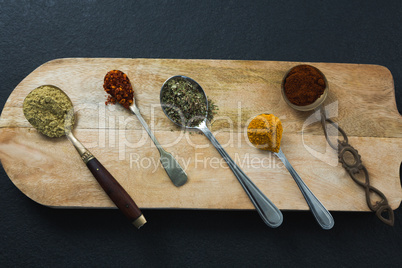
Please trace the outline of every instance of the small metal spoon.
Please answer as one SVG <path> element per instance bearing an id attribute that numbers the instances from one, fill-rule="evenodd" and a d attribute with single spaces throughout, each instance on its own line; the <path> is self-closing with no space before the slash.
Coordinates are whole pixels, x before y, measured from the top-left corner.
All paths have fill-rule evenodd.
<path id="1" fill-rule="evenodd" d="M 145 224 L 146 220 L 142 213 L 134 201 L 130 196 L 118 182 L 96 158 L 91 154 L 89 150 L 85 148 L 83 144 L 73 135 L 72 131 L 73 125 L 64 127 L 65 134 L 70 141 L 74 146 L 78 152 L 81 158 L 98 182 L 114 203 L 131 222 L 138 228 Z M 67 94 L 58 87 L 51 85 L 45 85 L 58 90 L 64 94 L 70 102 L 72 108 L 72 103 Z M 74 111 L 73 108 L 67 113 L 65 118 L 68 119 L 74 116 Z M 29 122 L 36 128 L 38 128 L 34 122 Z"/>
<path id="2" fill-rule="evenodd" d="M 152 132 L 143 118 L 138 107 L 136 105 L 135 98 L 133 94 L 132 104 L 128 108 L 136 115 L 142 125 L 157 148 L 160 154 L 160 161 L 165 170 L 173 184 L 177 187 L 184 185 L 187 181 L 187 175 L 184 170 L 173 156 L 172 154 L 164 150 Z M 126 83 L 127 82 L 131 87 L 131 83 L 128 77 L 122 72 L 118 70 L 114 70 L 119 74 L 123 75 Z"/>
<path id="3" fill-rule="evenodd" d="M 310 209 L 318 223 L 323 229 L 327 230 L 331 229 L 334 225 L 334 219 L 330 213 L 308 187 L 301 178 L 291 165 L 280 148 L 278 153 L 274 152 L 274 154 L 278 156 L 290 173 L 298 186 L 304 197 Z"/>
<path id="4" fill-rule="evenodd" d="M 334 220 L 332 216 L 329 212 L 319 200 L 312 192 L 291 165 L 285 156 L 280 147 L 278 152 L 272 152 L 281 160 L 292 176 L 298 186 L 304 197 L 314 216 L 318 223 L 323 229 L 327 230 L 331 229 L 334 225 Z M 249 138 L 251 143 L 258 148 L 260 147 L 260 144 L 256 144 L 254 141 Z M 256 119 L 254 119 L 249 123 L 251 124 Z M 279 136 L 279 141 L 281 138 Z"/>
<path id="5" fill-rule="evenodd" d="M 161 163 L 169 177 L 174 185 L 178 187 L 184 185 L 187 181 L 187 175 L 183 169 L 171 153 L 167 152 L 163 148 L 157 140 L 153 133 L 149 128 L 147 124 L 143 118 L 138 108 L 135 103 L 135 97 L 133 100 L 133 104 L 129 106 L 130 110 L 135 114 L 141 123 L 151 139 L 159 151 L 160 155 L 160 159 Z"/>
<path id="6" fill-rule="evenodd" d="M 227 163 L 238 180 L 263 220 L 267 225 L 274 228 L 280 226 L 283 220 L 283 216 L 280 210 L 269 200 L 236 164 L 223 148 L 213 135 L 207 126 L 206 122 L 207 118 L 207 113 L 204 119 L 196 128 L 178 124 L 171 119 L 165 110 L 165 106 L 162 102 L 163 90 L 170 79 L 181 78 L 191 82 L 198 87 L 199 92 L 203 93 L 207 108 L 208 106 L 208 102 L 207 97 L 203 89 L 197 82 L 190 78 L 185 76 L 173 76 L 165 81 L 161 89 L 160 100 L 161 100 L 162 108 L 166 116 L 174 123 L 184 128 L 195 129 L 202 131 L 215 147 Z"/>

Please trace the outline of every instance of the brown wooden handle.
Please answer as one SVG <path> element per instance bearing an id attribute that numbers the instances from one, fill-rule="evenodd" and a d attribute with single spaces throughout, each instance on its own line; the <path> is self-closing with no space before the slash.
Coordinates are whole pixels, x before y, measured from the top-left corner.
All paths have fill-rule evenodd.
<path id="1" fill-rule="evenodd" d="M 137 228 L 140 228 L 146 221 L 140 210 L 134 201 L 130 196 L 111 174 L 107 170 L 95 157 L 87 162 L 87 166 L 91 172 L 98 182 L 114 203 Z"/>

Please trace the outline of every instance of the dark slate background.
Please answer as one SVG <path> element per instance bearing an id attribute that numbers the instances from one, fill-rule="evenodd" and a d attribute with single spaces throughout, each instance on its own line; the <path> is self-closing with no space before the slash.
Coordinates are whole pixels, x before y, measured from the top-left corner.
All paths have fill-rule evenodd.
<path id="1" fill-rule="evenodd" d="M 173 58 L 194 59 L 226 59 L 352 63 L 385 65 L 392 73 L 394 78 L 398 109 L 402 111 L 402 1 L 160 1 L 10 1 L 0 0 L 0 109 L 19 82 L 41 64 L 56 58 L 69 57 Z M 395 267 L 401 264 L 402 240 L 401 207 L 395 211 L 395 227 L 389 227 L 378 220 L 373 213 L 357 213 L 333 212 L 335 227 L 329 231 L 321 230 L 309 212 L 284 211 L 284 224 L 275 230 L 265 226 L 255 211 L 143 210 L 149 223 L 137 232 L 117 210 L 79 210 L 53 209 L 41 206 L 30 200 L 15 187 L 1 167 L 0 179 L 0 267 L 25 266 L 40 267 L 67 266 L 71 267 L 88 266 L 157 266 L 235 266 L 281 266 L 286 267 L 303 266 L 368 266 Z"/>

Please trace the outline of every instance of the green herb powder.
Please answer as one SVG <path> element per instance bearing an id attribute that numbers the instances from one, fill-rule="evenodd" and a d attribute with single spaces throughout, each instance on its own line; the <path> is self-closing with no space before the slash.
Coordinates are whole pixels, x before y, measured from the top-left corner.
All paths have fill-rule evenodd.
<path id="1" fill-rule="evenodd" d="M 46 85 L 37 88 L 30 92 L 25 99 L 23 105 L 23 111 L 26 118 L 30 123 L 33 126 L 41 133 L 49 137 L 60 137 L 65 135 L 66 130 L 71 130 L 72 126 L 74 125 L 73 106 L 68 96 L 61 90 L 54 86 Z"/>
<path id="2" fill-rule="evenodd" d="M 216 113 L 217 107 L 208 97 L 208 109 L 206 103 L 205 96 L 198 90 L 198 86 L 182 78 L 177 77 L 168 81 L 163 91 L 162 99 L 162 103 L 167 114 L 177 124 L 190 127 L 194 127 L 199 125 L 204 119 L 207 114 L 207 120 L 211 122 Z"/>

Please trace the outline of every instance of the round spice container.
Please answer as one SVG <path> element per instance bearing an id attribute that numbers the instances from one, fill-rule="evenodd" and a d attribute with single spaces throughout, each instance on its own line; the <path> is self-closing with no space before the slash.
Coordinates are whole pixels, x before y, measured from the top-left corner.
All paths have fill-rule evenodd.
<path id="1" fill-rule="evenodd" d="M 310 65 L 297 65 L 290 69 L 285 75 L 282 81 L 281 90 L 283 97 L 286 103 L 293 108 L 300 111 L 307 111 L 312 110 L 320 106 L 326 98 L 328 94 L 328 82 L 324 74 L 318 69 Z"/>

